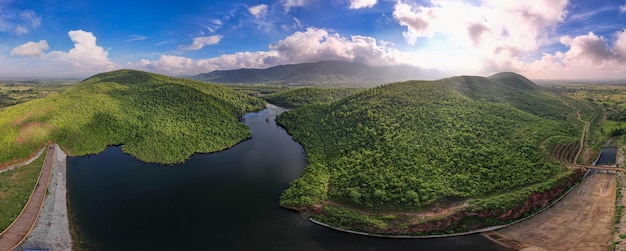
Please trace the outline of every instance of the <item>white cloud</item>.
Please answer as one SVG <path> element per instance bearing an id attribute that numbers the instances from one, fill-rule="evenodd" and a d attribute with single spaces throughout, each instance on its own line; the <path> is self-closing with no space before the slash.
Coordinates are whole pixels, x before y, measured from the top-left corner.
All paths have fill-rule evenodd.
<path id="1" fill-rule="evenodd" d="M 609 47 L 606 37 L 598 36 L 591 31 L 587 34 L 574 37 L 566 36 L 561 37 L 560 42 L 569 49 L 565 52 L 546 53 L 539 59 L 528 64 L 519 62 L 518 69 L 521 73 L 537 78 L 585 79 L 602 78 L 623 78 L 626 73 L 626 32 L 623 30 L 616 34 L 616 41 L 613 48 Z"/>
<path id="2" fill-rule="evenodd" d="M 263 17 L 267 15 L 268 13 L 268 5 L 262 4 L 248 8 L 249 13 L 253 15 L 254 17 L 258 19 Z"/>
<path id="3" fill-rule="evenodd" d="M 378 41 L 374 37 L 359 36 L 346 37 L 323 29 L 309 28 L 303 32 L 296 32 L 282 40 L 270 45 L 268 51 L 244 52 L 222 55 L 218 57 L 196 60 L 184 57 L 167 55 L 163 55 L 156 61 L 143 60 L 138 64 L 130 65 L 134 67 L 168 74 L 181 75 L 189 75 L 216 70 L 223 70 L 243 68 L 265 68 L 277 65 L 296 63 L 315 62 L 329 60 L 339 60 L 363 63 L 374 66 L 402 64 L 410 62 L 410 56 L 392 47 L 389 43 Z"/>
<path id="4" fill-rule="evenodd" d="M 96 44 L 96 38 L 93 33 L 80 30 L 72 30 L 67 33 L 74 44 L 74 47 L 67 52 L 57 51 L 53 51 L 47 54 L 47 58 L 54 60 L 63 61 L 71 64 L 75 70 L 79 70 L 85 72 L 98 72 L 110 70 L 117 68 L 115 64 L 109 61 L 108 52 L 104 50 L 104 48 Z"/>
<path id="5" fill-rule="evenodd" d="M 431 5 L 427 6 L 401 1 L 397 1 L 394 7 L 393 16 L 398 23 L 407 29 L 402 33 L 408 45 L 416 45 L 419 39 L 421 47 L 417 50 L 418 54 L 433 56 L 446 61 L 457 61 L 457 66 L 446 65 L 442 62 L 438 66 L 452 72 L 471 73 L 486 73 L 501 70 L 510 70 L 512 66 L 511 59 L 522 59 L 534 54 L 538 49 L 552 41 L 552 32 L 556 25 L 564 21 L 567 11 L 567 0 L 502 1 L 498 0 L 484 0 L 474 5 L 468 2 L 432 0 Z"/>
<path id="6" fill-rule="evenodd" d="M 220 29 L 223 25 L 222 21 L 218 19 L 212 19 L 214 20 L 210 20 L 208 24 L 204 25 L 204 26 L 209 32 L 213 33 Z"/>
<path id="7" fill-rule="evenodd" d="M 305 4 L 305 0 L 281 0 L 281 2 L 284 8 L 285 12 L 289 12 L 291 8 L 304 6 Z"/>
<path id="8" fill-rule="evenodd" d="M 620 13 L 622 13 L 626 12 L 626 4 L 622 5 L 620 7 Z"/>
<path id="9" fill-rule="evenodd" d="M 11 52 L 11 55 L 25 56 L 32 57 L 40 57 L 44 55 L 44 51 L 49 49 L 48 44 L 46 40 L 42 40 L 37 43 L 33 42 L 28 42 L 19 46 L 15 47 Z"/>
<path id="10" fill-rule="evenodd" d="M 46 54 L 44 51 L 48 49 L 48 45 L 45 39 L 37 43 L 33 42 L 29 42 L 16 47 L 11 51 L 11 55 L 19 56 L 34 58 L 24 62 L 14 61 L 21 63 L 28 62 L 29 67 L 25 67 L 17 65 L 7 69 L 2 69 L 1 73 L 5 75 L 14 75 L 18 74 L 50 77 L 61 76 L 84 76 L 100 72 L 112 70 L 119 67 L 108 59 L 108 52 L 96 44 L 96 38 L 92 33 L 81 30 L 68 31 L 68 35 L 74 44 L 73 48 L 66 52 L 62 51 L 53 51 Z"/>
<path id="11" fill-rule="evenodd" d="M 26 34 L 30 31 L 25 27 L 21 25 L 19 25 L 15 27 L 15 31 L 14 32 L 19 35 Z"/>
<path id="12" fill-rule="evenodd" d="M 187 51 L 192 50 L 198 50 L 202 49 L 205 45 L 211 45 L 218 44 L 222 38 L 222 36 L 220 35 L 211 35 L 213 36 L 197 37 L 193 38 L 193 42 L 191 45 L 185 46 L 182 49 Z"/>
<path id="13" fill-rule="evenodd" d="M 370 8 L 377 4 L 377 0 L 349 0 L 350 3 L 349 8 L 351 9 Z"/>

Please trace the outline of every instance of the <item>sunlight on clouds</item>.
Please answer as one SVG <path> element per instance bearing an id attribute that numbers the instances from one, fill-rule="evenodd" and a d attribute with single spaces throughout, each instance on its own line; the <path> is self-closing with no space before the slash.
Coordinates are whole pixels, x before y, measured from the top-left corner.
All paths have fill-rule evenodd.
<path id="1" fill-rule="evenodd" d="M 548 32 L 564 19 L 566 13 L 567 0 L 551 1 L 509 1 L 483 0 L 478 7 L 466 2 L 452 1 L 432 1 L 432 6 L 425 6 L 414 3 L 408 3 L 401 1 L 396 2 L 393 14 L 398 23 L 407 29 L 402 33 L 408 44 L 413 45 L 420 39 L 429 39 L 440 33 L 448 39 L 438 41 L 439 46 L 452 47 L 459 47 L 472 51 L 462 58 L 469 59 L 475 56 L 480 59 L 467 60 L 468 68 L 472 68 L 477 60 L 484 61 L 479 72 L 496 71 L 510 69 L 512 65 L 509 59 L 520 59 L 535 52 L 541 46 L 547 43 L 549 36 Z M 450 51 L 447 55 L 442 50 L 440 57 L 451 60 L 458 60 L 458 51 Z M 447 65 L 443 64 L 434 67 L 446 69 Z M 433 48 L 420 48 L 420 51 L 427 51 Z"/>
<path id="2" fill-rule="evenodd" d="M 349 8 L 352 9 L 370 8 L 377 4 L 377 0 L 349 0 L 350 3 Z"/>
<path id="3" fill-rule="evenodd" d="M 594 78 L 612 78 L 623 77 L 626 72 L 626 32 L 623 30 L 616 34 L 617 39 L 612 49 L 608 44 L 606 38 L 602 37 L 590 32 L 588 34 L 574 37 L 566 36 L 561 37 L 560 42 L 569 48 L 566 52 L 545 53 L 542 58 L 531 63 L 527 64 L 523 64 L 518 67 L 519 71 L 525 74 L 539 78 L 554 78 L 556 73 L 561 78 L 583 78 L 587 79 Z"/>
<path id="4" fill-rule="evenodd" d="M 163 55 L 156 61 L 143 60 L 140 64 L 132 64 L 129 66 L 170 74 L 195 74 L 212 71 L 217 69 L 224 70 L 242 68 L 264 68 L 284 64 L 315 62 L 329 60 L 339 60 L 362 63 L 374 66 L 405 64 L 410 62 L 409 55 L 394 48 L 388 43 L 377 41 L 374 37 L 360 36 L 345 37 L 328 31 L 324 29 L 310 28 L 303 32 L 296 32 L 284 39 L 270 45 L 268 51 L 244 52 L 222 55 L 218 57 L 196 60 L 178 56 Z"/>

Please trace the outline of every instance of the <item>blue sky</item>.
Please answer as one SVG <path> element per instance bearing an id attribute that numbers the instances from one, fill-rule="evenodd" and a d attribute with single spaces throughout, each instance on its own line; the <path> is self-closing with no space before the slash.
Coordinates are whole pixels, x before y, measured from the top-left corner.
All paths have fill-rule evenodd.
<path id="1" fill-rule="evenodd" d="M 244 68 L 264 68 L 282 64 L 335 60 L 358 62 L 375 66 L 401 64 L 438 69 L 454 75 L 485 75 L 500 71 L 515 71 L 532 78 L 555 79 L 626 78 L 626 0 L 544 0 L 511 1 L 497 0 L 324 0 L 222 1 L 120 1 L 0 0 L 0 77 L 85 77 L 98 72 L 123 68 L 131 68 L 173 75 L 190 75 L 217 70 Z"/>

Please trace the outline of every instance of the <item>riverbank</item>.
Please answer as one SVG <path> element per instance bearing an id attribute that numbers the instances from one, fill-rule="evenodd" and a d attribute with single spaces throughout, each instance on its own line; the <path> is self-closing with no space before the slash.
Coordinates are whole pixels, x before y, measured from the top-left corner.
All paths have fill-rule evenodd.
<path id="1" fill-rule="evenodd" d="M 14 250 L 24 250 L 28 249 L 43 250 L 71 250 L 72 242 L 69 230 L 66 191 L 66 155 L 59 146 L 55 144 L 54 159 L 52 170 L 52 174 L 48 186 L 47 196 L 37 222 L 26 240 Z"/>

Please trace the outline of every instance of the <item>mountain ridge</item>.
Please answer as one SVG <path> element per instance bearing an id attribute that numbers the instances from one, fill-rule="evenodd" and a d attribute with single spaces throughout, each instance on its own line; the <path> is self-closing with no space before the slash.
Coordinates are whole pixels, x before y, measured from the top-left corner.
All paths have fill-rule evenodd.
<path id="1" fill-rule="evenodd" d="M 436 70 L 424 69 L 408 65 L 382 66 L 374 67 L 359 63 L 339 61 L 319 61 L 321 62 L 309 63 L 291 64 L 275 66 L 264 69 L 253 69 L 247 68 L 232 70 L 218 70 L 207 73 L 202 73 L 191 77 L 192 79 L 210 82 L 230 84 L 241 83 L 270 83 L 277 84 L 310 85 L 375 86 L 375 85 L 412 80 L 432 80 L 442 78 L 449 75 Z"/>

